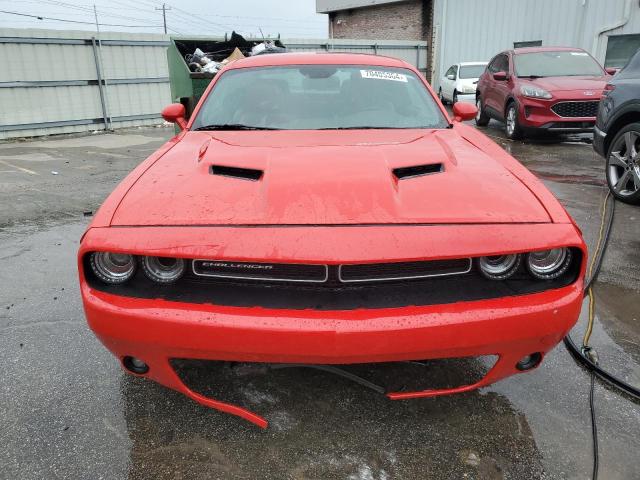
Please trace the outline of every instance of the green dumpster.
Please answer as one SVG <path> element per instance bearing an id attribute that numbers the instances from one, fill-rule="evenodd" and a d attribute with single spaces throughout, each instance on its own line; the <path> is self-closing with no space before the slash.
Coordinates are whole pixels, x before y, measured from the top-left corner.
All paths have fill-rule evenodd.
<path id="1" fill-rule="evenodd" d="M 185 55 L 191 54 L 198 48 L 214 61 L 219 62 L 225 59 L 237 48 L 246 56 L 250 55 L 251 49 L 265 40 L 263 39 L 245 39 L 240 35 L 233 32 L 230 37 L 171 37 L 167 53 L 172 101 L 178 103 L 182 103 L 185 107 L 187 117 L 188 119 L 209 84 L 215 73 L 195 72 L 191 71 L 185 59 Z M 283 47 L 278 39 L 272 39 L 277 46 Z"/>

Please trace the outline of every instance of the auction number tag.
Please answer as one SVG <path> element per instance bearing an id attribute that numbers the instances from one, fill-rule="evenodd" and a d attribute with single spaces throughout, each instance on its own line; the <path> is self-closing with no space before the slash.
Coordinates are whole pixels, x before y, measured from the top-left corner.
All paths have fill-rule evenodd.
<path id="1" fill-rule="evenodd" d="M 407 77 L 406 75 L 394 72 L 383 71 L 371 70 L 360 70 L 361 76 L 362 78 L 375 79 L 388 80 L 392 81 L 407 82 Z"/>

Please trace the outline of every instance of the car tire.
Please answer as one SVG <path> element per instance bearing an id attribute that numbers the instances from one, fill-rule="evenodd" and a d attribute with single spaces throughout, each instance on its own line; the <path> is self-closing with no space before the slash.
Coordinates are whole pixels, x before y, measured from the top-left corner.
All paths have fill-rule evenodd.
<path id="1" fill-rule="evenodd" d="M 477 126 L 483 127 L 488 125 L 490 118 L 486 113 L 482 105 L 482 101 L 480 96 L 477 96 L 476 101 L 477 113 L 475 118 L 475 122 Z"/>
<path id="2" fill-rule="evenodd" d="M 607 183 L 611 192 L 615 198 L 623 202 L 634 205 L 640 205 L 640 123 L 633 123 L 624 127 L 616 134 L 611 143 L 608 150 L 606 160 L 606 175 Z M 631 153 L 629 150 L 631 146 Z"/>
<path id="3" fill-rule="evenodd" d="M 439 88 L 438 93 L 438 97 L 443 105 L 447 104 L 446 103 L 445 99 L 442 94 L 442 90 L 443 89 Z"/>
<path id="4" fill-rule="evenodd" d="M 507 106 L 506 110 L 505 119 L 505 133 L 508 139 L 515 140 L 522 138 L 523 134 L 522 129 L 519 124 L 518 115 L 518 110 L 517 105 L 515 101 L 511 101 Z"/>
<path id="5" fill-rule="evenodd" d="M 455 90 L 454 90 L 452 98 L 452 105 L 453 105 L 458 102 L 458 92 Z"/>

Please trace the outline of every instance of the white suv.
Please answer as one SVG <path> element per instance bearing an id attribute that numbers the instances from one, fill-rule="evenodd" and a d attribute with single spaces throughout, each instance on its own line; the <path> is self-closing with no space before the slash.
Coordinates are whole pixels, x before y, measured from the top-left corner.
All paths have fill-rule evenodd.
<path id="1" fill-rule="evenodd" d="M 443 103 L 450 102 L 453 104 L 459 101 L 465 101 L 475 104 L 475 99 L 476 85 L 479 78 L 486 68 L 487 62 L 461 62 L 450 67 L 446 72 L 440 81 L 440 87 L 438 91 L 439 97 Z"/>

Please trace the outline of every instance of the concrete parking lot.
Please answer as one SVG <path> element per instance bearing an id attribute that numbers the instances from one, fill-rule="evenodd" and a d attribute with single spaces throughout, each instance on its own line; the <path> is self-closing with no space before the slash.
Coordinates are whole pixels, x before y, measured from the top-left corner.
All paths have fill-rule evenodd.
<path id="1" fill-rule="evenodd" d="M 343 379 L 310 370 L 290 369 L 267 376 L 252 376 L 233 392 L 246 406 L 262 414 L 272 423 L 265 432 L 242 420 L 200 406 L 181 395 L 147 381 L 127 376 L 87 327 L 79 297 L 75 256 L 80 236 L 103 199 L 130 170 L 173 134 L 173 128 L 148 128 L 93 135 L 0 144 L 0 432 L 0 479 L 84 478 L 93 479 L 339 478 L 368 479 L 590 479 L 592 460 L 591 431 L 588 400 L 589 375 L 573 361 L 562 344 L 556 347 L 536 371 L 510 378 L 480 391 L 448 397 L 394 402 Z M 640 385 L 640 209 L 618 203 L 611 241 L 596 291 L 597 320 L 592 340 L 602 365 L 632 384 Z M 538 175 L 574 216 L 593 249 L 600 220 L 600 210 L 605 194 L 603 164 L 584 136 L 511 142 L 505 139 L 500 124 L 493 122 L 483 131 Z M 595 396 L 600 446 L 600 479 L 640 479 L 640 406 L 597 382 Z M 581 340 L 586 318 L 586 307 L 573 335 Z M 202 382 L 215 382 L 223 373 L 209 370 Z"/>

